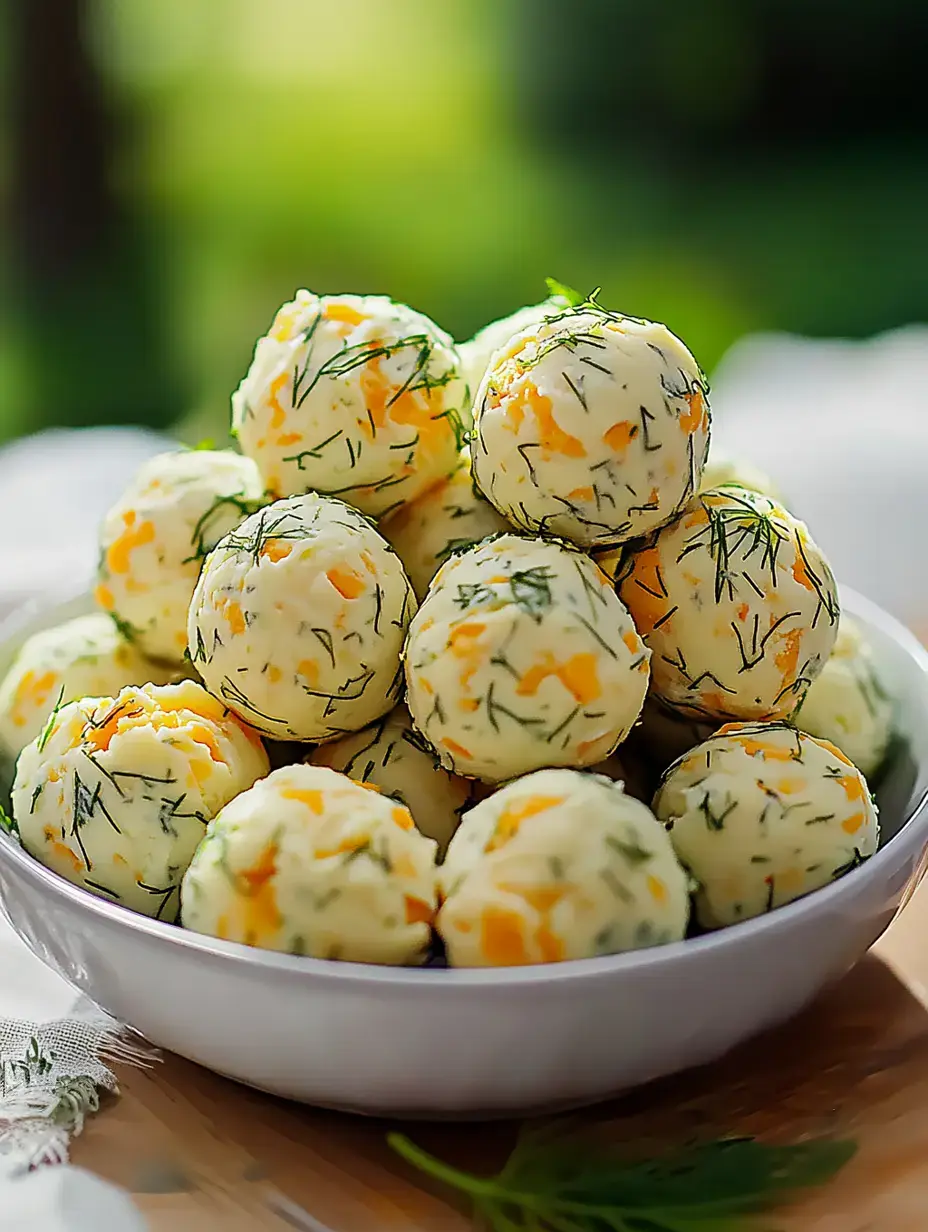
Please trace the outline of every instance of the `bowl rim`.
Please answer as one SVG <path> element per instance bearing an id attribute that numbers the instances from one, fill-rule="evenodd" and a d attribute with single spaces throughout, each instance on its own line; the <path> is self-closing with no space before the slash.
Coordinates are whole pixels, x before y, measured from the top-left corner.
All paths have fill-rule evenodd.
<path id="1" fill-rule="evenodd" d="M 15 865 L 19 874 L 42 891 L 66 900 L 75 909 L 88 912 L 113 929 L 127 929 L 156 944 L 164 942 L 193 952 L 212 962 L 231 962 L 318 983 L 324 981 L 363 986 L 372 984 L 412 989 L 458 987 L 496 989 L 616 976 L 624 972 L 653 970 L 684 959 L 708 958 L 739 943 L 796 924 L 805 917 L 823 912 L 852 892 L 866 878 L 873 881 L 890 859 L 894 861 L 901 845 L 928 846 L 928 785 L 907 811 L 897 833 L 864 864 L 831 884 L 762 915 L 719 930 L 654 947 L 557 963 L 504 967 L 445 968 L 401 966 L 335 961 L 283 953 L 216 938 L 148 917 L 97 897 L 45 867 L 9 836 L 0 832 L 0 860 Z M 928 695 L 928 651 L 901 622 L 852 588 L 841 586 L 842 610 L 846 599 L 848 613 L 876 627 L 904 650 L 920 672 Z M 0 642 L 22 628 L 22 608 L 0 623 Z M 35 605 L 29 604 L 28 616 L 35 616 Z M 0 911 L 8 913 L 0 898 Z"/>

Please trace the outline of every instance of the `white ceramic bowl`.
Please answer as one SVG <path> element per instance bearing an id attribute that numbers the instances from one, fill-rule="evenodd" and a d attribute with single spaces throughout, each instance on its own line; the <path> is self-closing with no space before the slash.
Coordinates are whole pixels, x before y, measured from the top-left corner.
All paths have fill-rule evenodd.
<path id="1" fill-rule="evenodd" d="M 920 868 L 928 839 L 928 657 L 910 634 L 866 600 L 845 592 L 844 605 L 870 629 L 882 670 L 901 699 L 900 725 L 909 746 L 897 754 L 879 792 L 885 844 L 871 860 L 839 881 L 800 901 L 722 932 L 636 953 L 542 966 L 491 970 L 396 969 L 287 956 L 211 939 L 134 914 L 57 878 L 10 841 L 0 841 L 0 893 L 4 912 L 34 952 L 102 1006 L 161 1046 L 254 1087 L 311 1103 L 353 1111 L 437 1118 L 511 1114 L 552 1109 L 598 1100 L 635 1084 L 713 1059 L 748 1037 L 794 1014 L 857 960 L 886 928 Z M 73 604 L 28 622 L 30 631 L 75 614 Z M 16 645 L 9 637 L 0 652 L 0 669 Z"/>

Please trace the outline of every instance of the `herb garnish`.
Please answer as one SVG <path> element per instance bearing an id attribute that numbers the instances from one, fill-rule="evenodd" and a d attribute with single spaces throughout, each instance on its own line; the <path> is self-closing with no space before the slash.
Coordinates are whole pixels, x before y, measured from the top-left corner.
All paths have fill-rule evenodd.
<path id="1" fill-rule="evenodd" d="M 536 1130 L 522 1135 L 499 1174 L 482 1178 L 453 1167 L 422 1150 L 402 1134 L 388 1134 L 387 1142 L 408 1164 L 468 1196 L 475 1215 L 490 1232 L 697 1232 L 735 1232 L 744 1226 L 740 1218 L 764 1212 L 802 1190 L 821 1185 L 838 1173 L 854 1154 L 855 1145 L 850 1141 L 814 1140 L 797 1145 L 774 1146 L 749 1138 L 728 1138 L 685 1147 L 661 1157 L 635 1160 L 623 1157 L 616 1148 L 587 1135 L 558 1136 Z"/>

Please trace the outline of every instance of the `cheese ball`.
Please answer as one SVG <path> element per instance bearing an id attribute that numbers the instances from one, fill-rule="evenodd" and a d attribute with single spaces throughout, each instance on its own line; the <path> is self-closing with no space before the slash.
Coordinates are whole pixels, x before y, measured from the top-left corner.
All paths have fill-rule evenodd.
<path id="1" fill-rule="evenodd" d="M 470 339 L 458 346 L 464 372 L 472 397 L 476 394 L 496 351 L 506 345 L 514 335 L 527 327 L 537 326 L 549 316 L 558 316 L 571 305 L 564 295 L 553 295 L 539 303 L 522 307 L 509 315 L 491 322 L 480 330 Z"/>
<path id="2" fill-rule="evenodd" d="M 308 764 L 331 767 L 352 779 L 372 786 L 397 800 L 408 808 L 419 830 L 438 844 L 439 855 L 443 854 L 459 823 L 462 812 L 472 804 L 472 783 L 449 773 L 438 765 L 434 752 L 414 729 L 405 707 L 399 707 L 378 722 L 358 732 L 317 748 L 306 757 Z"/>
<path id="3" fill-rule="evenodd" d="M 837 634 L 839 606 L 836 584 L 827 561 L 808 535 L 806 527 L 769 498 L 748 490 L 725 487 L 696 495 L 678 521 L 658 532 L 648 543 L 627 556 L 617 577 L 618 591 L 652 652 L 652 692 L 671 709 L 710 722 L 786 718 L 796 709 L 830 653 Z"/>
<path id="4" fill-rule="evenodd" d="M 364 515 L 338 500 L 313 494 L 281 500 L 254 514 L 223 539 L 206 560 L 190 606 L 188 627 L 191 659 L 209 690 L 252 726 L 277 739 L 322 742 L 363 727 L 395 706 L 402 687 L 401 648 L 416 601 L 400 560 Z"/>
<path id="5" fill-rule="evenodd" d="M 435 844 L 416 829 L 408 810 L 391 798 L 372 791 L 329 768 L 295 764 L 278 770 L 228 804 L 211 824 L 184 877 L 182 889 L 182 922 L 187 929 L 258 947 L 320 958 L 399 965 L 421 961 L 429 944 L 436 903 Z"/>
<path id="6" fill-rule="evenodd" d="M 223 805 L 269 771 L 267 756 L 260 740 L 196 683 L 185 681 L 175 685 L 123 689 L 117 697 L 87 698 L 67 704 L 52 714 L 45 730 L 20 756 L 12 795 L 13 811 L 23 845 L 35 858 L 67 880 L 140 913 L 173 922 L 178 913 L 180 881 L 210 821 Z"/>
<path id="7" fill-rule="evenodd" d="M 714 929 L 760 915 L 834 881 L 876 852 L 879 834 L 876 809 L 862 775 L 839 750 L 782 722 L 766 724 L 729 724 L 668 769 L 655 798 L 653 809 L 669 830 L 676 854 L 698 883 L 695 899 L 696 916 L 703 927 Z"/>
<path id="8" fill-rule="evenodd" d="M 848 616 L 842 614 L 836 643 L 819 676 L 809 689 L 800 707 L 793 716 L 793 722 L 803 731 L 836 744 L 867 777 L 875 775 L 884 760 L 893 732 L 894 702 L 881 682 L 875 665 L 873 652 L 861 628 Z"/>
<path id="9" fill-rule="evenodd" d="M 485 542 L 448 561 L 439 572 L 411 626 L 404 654 L 408 692 L 407 701 L 415 726 L 435 748 L 443 766 L 456 773 L 497 783 L 545 766 L 588 766 L 604 759 L 624 738 L 639 715 L 647 688 L 649 656 L 623 604 L 617 598 L 608 579 L 585 554 L 556 542 L 505 535 Z"/>
<path id="10" fill-rule="evenodd" d="M 713 446 L 710 450 L 709 458 L 703 473 L 699 491 L 703 491 L 722 486 L 737 486 L 758 492 L 782 504 L 782 497 L 773 480 L 764 472 L 749 462 L 731 457 Z"/>
<path id="11" fill-rule="evenodd" d="M 277 498 L 313 490 L 336 496 L 372 516 L 380 516 L 414 498 L 453 471 L 471 418 L 467 387 L 454 341 L 427 317 L 384 296 L 319 296 L 303 289 L 279 310 L 268 334 L 257 342 L 253 363 L 232 400 L 233 430 L 244 452 L 256 462 L 268 490 Z"/>
<path id="12" fill-rule="evenodd" d="M 663 325 L 631 319 L 593 307 L 575 308 L 519 332 L 493 359 L 475 400 L 474 475 L 480 490 L 513 525 L 528 532 L 560 535 L 584 547 L 607 546 L 643 535 L 673 518 L 695 492 L 701 477 L 709 441 L 708 387 L 692 355 Z"/>
<path id="13" fill-rule="evenodd" d="M 53 628 L 36 633 L 24 642 L 0 687 L 0 739 L 8 752 L 16 754 L 40 734 L 54 705 L 90 696 L 113 696 L 126 686 L 147 683 L 164 684 L 177 674 L 173 668 L 146 660 L 131 643 L 124 639 L 111 618 L 104 613 L 95 613 L 73 619 Z"/>
<path id="14" fill-rule="evenodd" d="M 187 611 L 204 557 L 224 535 L 263 501 L 263 485 L 253 462 L 231 451 L 184 450 L 158 455 L 145 462 L 121 498 L 107 513 L 100 534 L 101 552 L 95 596 L 98 605 L 111 614 L 127 637 L 146 655 L 181 664 L 187 644 L 186 629 Z"/>
<path id="15" fill-rule="evenodd" d="M 471 475 L 469 451 L 464 451 L 453 474 L 439 483 L 382 522 L 379 529 L 401 558 L 419 601 L 423 598 L 436 572 L 450 556 L 488 537 L 509 529 L 508 525 L 492 506 L 475 489 Z"/>
<path id="16" fill-rule="evenodd" d="M 509 966 L 592 957 L 657 945 L 684 938 L 689 908 L 687 880 L 665 831 L 646 806 L 626 795 L 621 786 L 601 776 L 562 769 L 536 772 L 507 785 L 465 815 L 439 872 L 443 902 L 436 923 L 452 966 Z"/>

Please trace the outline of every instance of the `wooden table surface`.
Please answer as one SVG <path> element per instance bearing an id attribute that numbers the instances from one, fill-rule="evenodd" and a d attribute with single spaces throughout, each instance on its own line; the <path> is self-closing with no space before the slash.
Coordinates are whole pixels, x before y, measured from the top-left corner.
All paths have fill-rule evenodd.
<path id="1" fill-rule="evenodd" d="M 858 1154 L 835 1181 L 776 1216 L 777 1232 L 925 1232 L 928 1227 L 928 944 L 928 878 L 874 949 L 850 974 L 797 1019 L 705 1069 L 659 1082 L 586 1114 L 609 1124 L 617 1140 L 634 1140 L 643 1134 L 678 1142 L 692 1134 L 771 1133 L 790 1141 L 808 1133 L 848 1136 L 858 1142 Z M 132 1191 L 153 1232 L 253 1232 L 258 1229 L 316 1232 L 467 1232 L 472 1222 L 386 1148 L 385 1133 L 399 1127 L 428 1149 L 468 1168 L 492 1167 L 505 1155 L 514 1125 L 406 1126 L 314 1110 L 249 1090 L 167 1054 L 151 1070 L 120 1070 L 121 1097 L 107 1100 L 74 1145 L 71 1159 Z"/>

